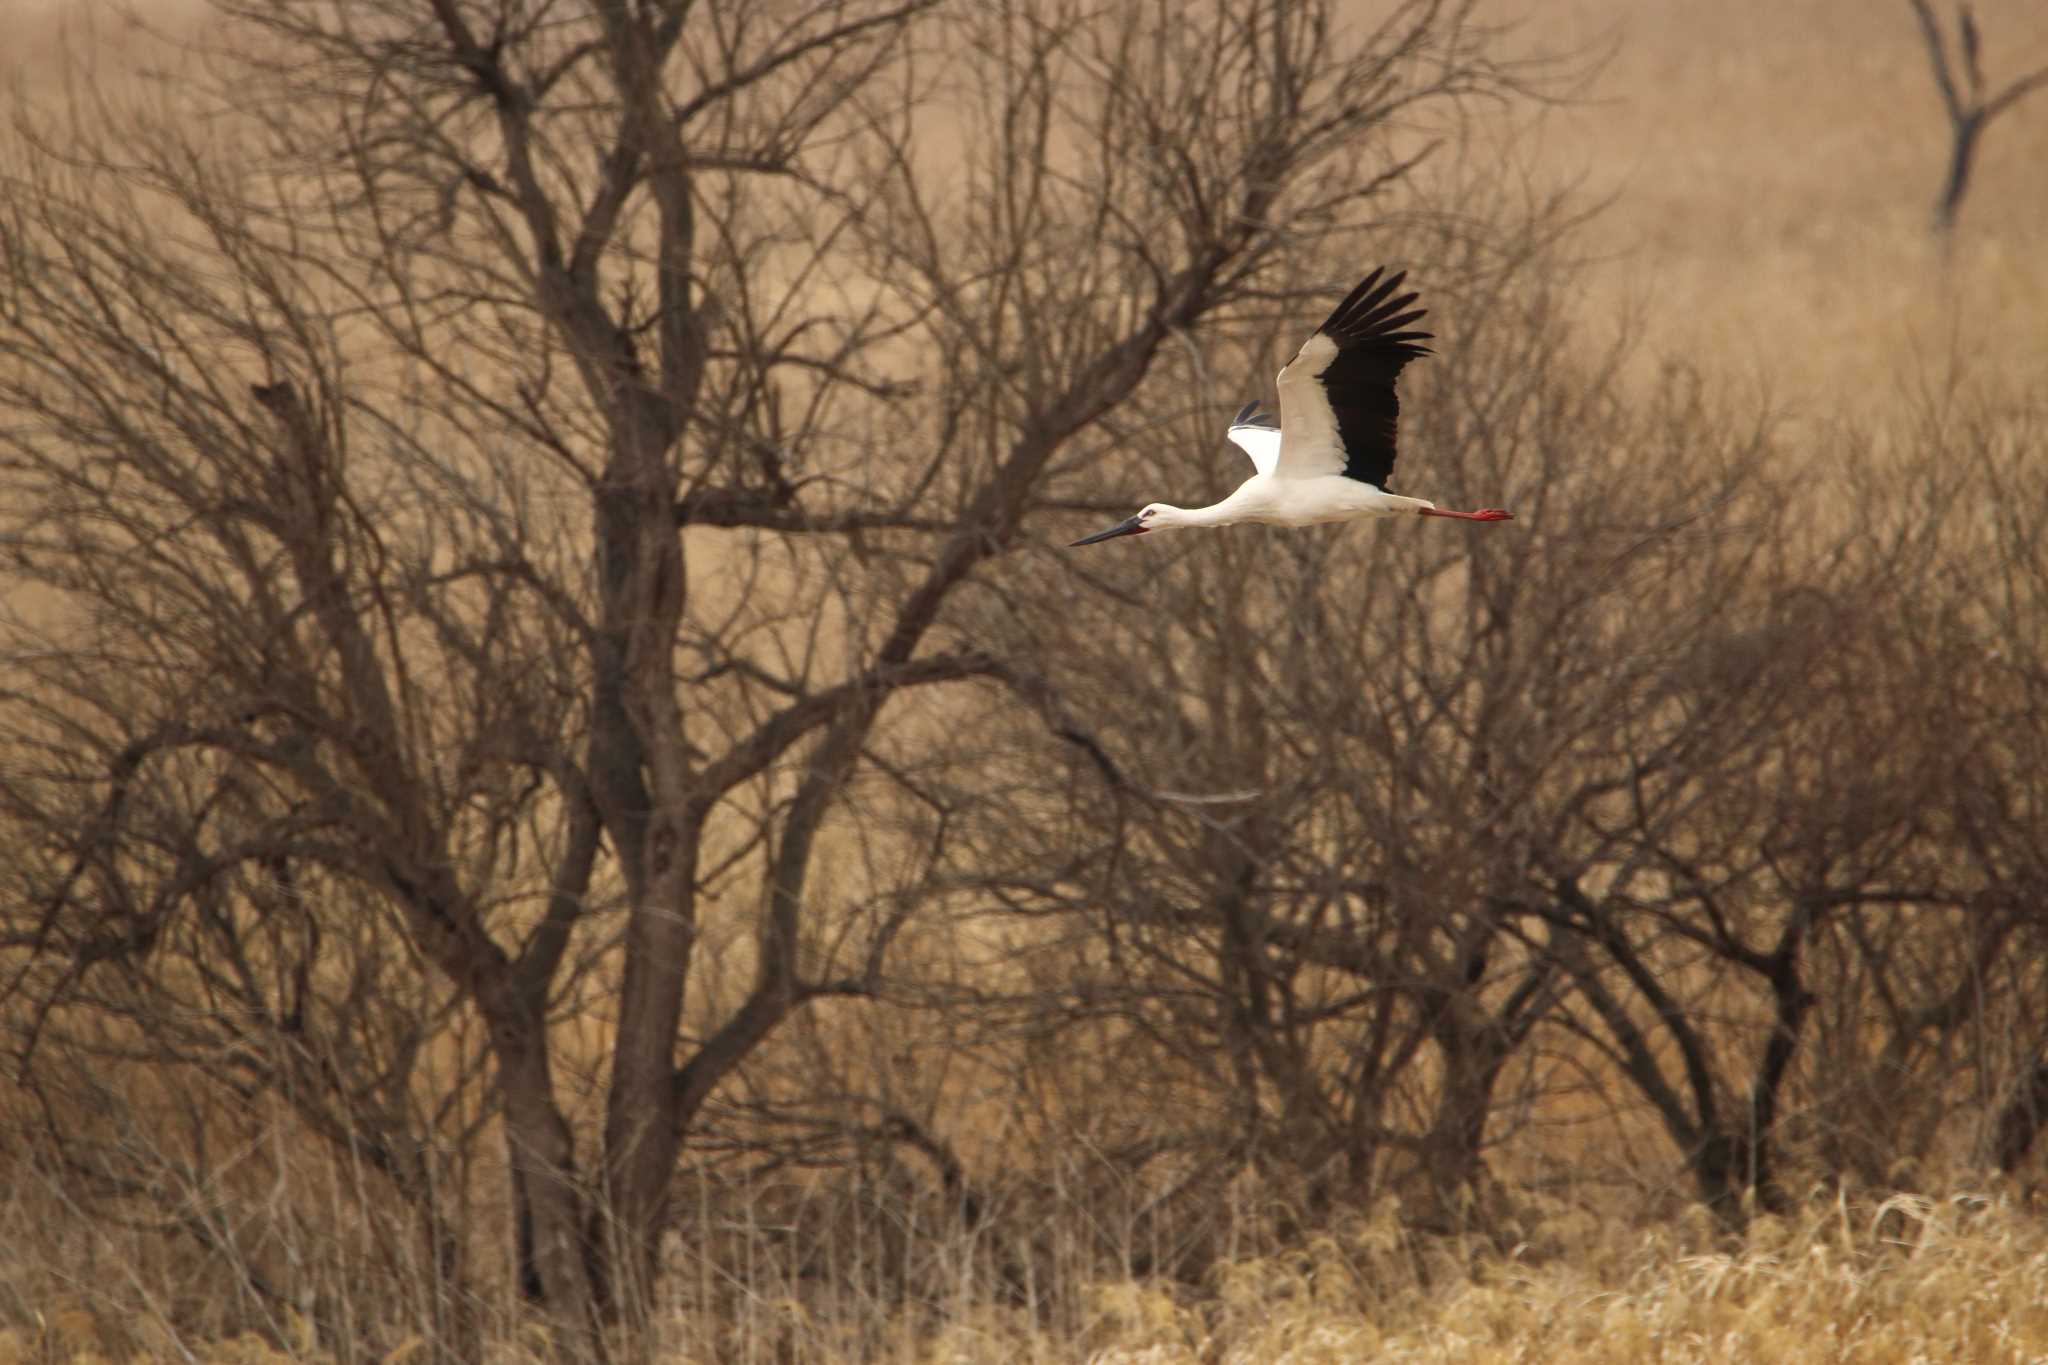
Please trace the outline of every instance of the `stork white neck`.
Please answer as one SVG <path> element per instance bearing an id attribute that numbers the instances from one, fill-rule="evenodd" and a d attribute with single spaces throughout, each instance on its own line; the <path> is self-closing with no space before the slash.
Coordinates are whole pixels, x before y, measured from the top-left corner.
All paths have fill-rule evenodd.
<path id="1" fill-rule="evenodd" d="M 1153 531 L 1231 525 L 1246 519 L 1239 507 L 1238 495 L 1234 494 L 1219 503 L 1197 508 L 1184 508 L 1162 503 L 1149 504 L 1139 515 L 1142 530 Z"/>

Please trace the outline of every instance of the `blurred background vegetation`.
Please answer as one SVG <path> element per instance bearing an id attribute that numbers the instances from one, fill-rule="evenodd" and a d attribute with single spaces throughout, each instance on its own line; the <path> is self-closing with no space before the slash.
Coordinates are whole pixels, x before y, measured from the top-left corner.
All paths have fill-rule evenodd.
<path id="1" fill-rule="evenodd" d="M 960 0 L 168 0 L 27 7 L 0 142 L 0 1170 L 0 1350 L 25 1358 L 895 1360 L 2035 1359 L 2048 1348 L 2038 1134 L 2048 1118 L 2048 477 L 2042 465 L 2048 130 L 2048 18 L 2032 6 L 1385 2 Z M 1065 540 L 1149 500 L 1210 501 L 1241 476 L 1220 431 L 1355 279 L 1382 261 L 1412 272 L 1439 352 L 1408 372 L 1400 489 L 1517 510 L 1511 527 L 1244 528 L 1068 553 Z"/>

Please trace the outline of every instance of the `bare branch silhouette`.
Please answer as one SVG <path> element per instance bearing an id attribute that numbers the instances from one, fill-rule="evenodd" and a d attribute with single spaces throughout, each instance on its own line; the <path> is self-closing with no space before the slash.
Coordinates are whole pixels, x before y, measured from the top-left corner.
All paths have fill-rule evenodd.
<path id="1" fill-rule="evenodd" d="M 1950 124 L 1950 152 L 1947 172 L 1933 212 L 1935 232 L 1945 235 L 1952 230 L 1969 185 L 1980 138 L 1990 122 L 2030 94 L 2048 85 L 2048 65 L 2015 79 L 1996 92 L 1988 94 L 1981 62 L 1982 38 L 1969 4 L 1958 4 L 1958 32 L 1962 58 L 1958 62 L 1929 0 L 1909 0 L 1920 27 L 1932 73 Z"/>

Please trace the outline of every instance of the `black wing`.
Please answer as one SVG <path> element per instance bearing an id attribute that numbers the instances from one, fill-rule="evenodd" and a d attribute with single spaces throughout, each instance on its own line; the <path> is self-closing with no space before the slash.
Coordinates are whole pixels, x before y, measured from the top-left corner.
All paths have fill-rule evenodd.
<path id="1" fill-rule="evenodd" d="M 1405 311 L 1419 296 L 1414 292 L 1394 296 L 1405 277 L 1405 270 L 1383 280 L 1384 266 L 1368 275 L 1330 315 L 1318 332 L 1336 346 L 1337 354 L 1319 374 L 1346 457 L 1344 475 L 1384 489 L 1396 456 L 1399 407 L 1395 382 L 1407 362 L 1432 352 L 1418 343 L 1434 338 L 1432 333 L 1403 329 L 1425 316 L 1426 310 Z"/>

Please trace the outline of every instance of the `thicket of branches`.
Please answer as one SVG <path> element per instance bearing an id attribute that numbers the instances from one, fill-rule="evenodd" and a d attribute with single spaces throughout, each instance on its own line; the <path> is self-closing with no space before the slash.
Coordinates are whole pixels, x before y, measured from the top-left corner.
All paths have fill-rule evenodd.
<path id="1" fill-rule="evenodd" d="M 1359 27 L 1316 5 L 530 4 L 520 0 L 384 0 L 222 5 L 173 87 L 16 113 L 0 193 L 0 469 L 7 607 L 0 712 L 8 1161 L 82 1218 L 124 1228 L 195 1278 L 154 1311 L 200 1330 L 252 1327 L 365 1359 L 410 1335 L 459 1360 L 532 1314 L 571 1355 L 629 1342 L 693 1284 L 711 1315 L 745 1312 L 704 1266 L 776 1263 L 823 1311 L 847 1285 L 924 1303 L 980 1294 L 1070 1312 L 1063 1269 L 1203 1275 L 1251 1188 L 1283 1237 L 1395 1195 L 1417 1228 L 1506 1233 L 1531 1182 L 1682 1181 L 1732 1225 L 1819 1179 L 1895 1186 L 1932 1162 L 2023 1168 L 2048 1107 L 2040 932 L 2048 562 L 2028 412 L 1959 397 L 1926 404 L 1926 425 L 1799 450 L 1678 373 L 1646 386 L 1571 330 L 1564 210 L 1486 202 L 1457 133 L 1477 102 L 1539 99 L 1561 67 L 1517 65 L 1463 3 L 1406 0 Z M 1193 503 L 1238 473 L 1215 433 L 1333 294 L 1382 257 L 1413 264 L 1445 343 L 1407 382 L 1408 485 L 1517 508 L 1512 528 L 1247 529 L 1065 554 L 1071 531 L 1163 493 Z"/>

